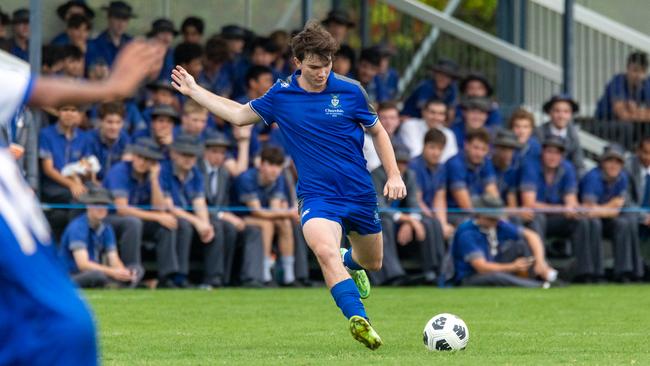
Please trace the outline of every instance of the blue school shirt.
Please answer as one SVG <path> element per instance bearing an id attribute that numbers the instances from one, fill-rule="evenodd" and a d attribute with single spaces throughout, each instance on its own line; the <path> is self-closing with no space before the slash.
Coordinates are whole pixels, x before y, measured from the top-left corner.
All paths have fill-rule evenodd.
<path id="1" fill-rule="evenodd" d="M 630 90 L 626 76 L 623 72 L 614 76 L 606 86 L 603 96 L 598 101 L 595 115 L 597 119 L 604 120 L 611 120 L 615 119 L 613 108 L 614 103 L 618 101 L 634 101 L 641 107 L 650 108 L 650 78 L 645 79 L 639 87 L 634 91 Z"/>
<path id="2" fill-rule="evenodd" d="M 623 172 L 612 182 L 607 182 L 603 172 L 600 167 L 594 168 L 585 175 L 580 182 L 579 188 L 581 201 L 586 202 L 600 204 L 604 204 L 615 198 L 621 197 L 625 196 L 627 188 L 628 182 L 627 174 Z"/>
<path id="3" fill-rule="evenodd" d="M 233 201 L 238 206 L 244 207 L 249 202 L 258 200 L 263 208 L 270 208 L 270 201 L 274 199 L 287 200 L 285 181 L 283 175 L 280 175 L 276 181 L 269 185 L 265 186 L 261 186 L 259 179 L 259 170 L 256 168 L 251 168 L 246 171 L 236 178 L 234 189 L 234 194 Z M 240 214 L 248 214 L 250 211 L 241 211 Z"/>
<path id="4" fill-rule="evenodd" d="M 122 156 L 127 146 L 130 142 L 130 138 L 124 130 L 121 130 L 117 140 L 109 145 L 107 141 L 102 138 L 98 129 L 87 132 L 86 134 L 88 149 L 88 155 L 93 155 L 98 159 L 102 169 L 97 173 L 97 178 L 102 181 L 105 175 L 111 167 L 122 160 Z"/>
<path id="5" fill-rule="evenodd" d="M 190 170 L 186 176 L 184 181 L 180 180 L 176 173 L 176 170 L 171 160 L 166 160 L 161 162 L 161 170 L 159 178 L 160 185 L 162 190 L 165 195 L 171 197 L 175 206 L 185 208 L 191 207 L 194 200 L 198 198 L 204 198 L 205 194 L 203 174 L 196 165 Z"/>
<path id="6" fill-rule="evenodd" d="M 453 191 L 459 189 L 467 189 L 469 193 L 470 197 L 478 196 L 484 193 L 486 186 L 491 183 L 496 183 L 496 177 L 494 168 L 490 160 L 486 158 L 482 164 L 477 166 L 471 166 L 465 156 L 463 151 L 446 162 L 447 180 L 447 203 L 449 208 L 457 208 L 459 207 L 452 194 Z"/>
<path id="7" fill-rule="evenodd" d="M 423 157 L 420 155 L 411 160 L 409 167 L 415 174 L 417 183 L 422 193 L 424 203 L 430 208 L 433 208 L 433 201 L 437 192 L 446 188 L 446 170 L 444 164 L 439 164 L 433 167 L 429 167 Z"/>
<path id="8" fill-rule="evenodd" d="M 90 262 L 101 263 L 101 255 L 108 252 L 117 250 L 115 234 L 109 223 L 102 223 L 94 230 L 90 227 L 87 214 L 84 213 L 70 222 L 63 233 L 59 250 L 59 254 L 69 272 L 73 274 L 78 273 L 79 270 L 74 259 L 73 252 L 79 249 L 86 249 L 88 253 L 88 258 Z"/>
<path id="9" fill-rule="evenodd" d="M 82 130 L 75 128 L 72 135 L 71 139 L 68 140 L 57 123 L 42 129 L 39 135 L 39 157 L 42 159 L 52 159 L 54 168 L 60 171 L 68 164 L 81 160 L 89 155 L 89 148 L 87 138 Z"/>
<path id="10" fill-rule="evenodd" d="M 421 82 L 415 90 L 406 100 L 401 114 L 417 118 L 421 118 L 421 109 L 428 100 L 433 99 L 439 100 L 446 104 L 448 108 L 452 108 L 456 104 L 459 93 L 456 82 L 452 82 L 452 84 L 443 91 L 441 95 L 438 94 L 436 88 L 434 80 L 428 79 Z"/>
<path id="11" fill-rule="evenodd" d="M 128 198 L 128 205 L 142 205 L 147 206 L 151 205 L 151 184 L 148 175 L 141 180 L 136 177 L 133 170 L 131 162 L 122 161 L 113 166 L 108 172 L 103 182 L 103 186 L 110 191 L 113 196 L 117 198 Z"/>
<path id="12" fill-rule="evenodd" d="M 575 169 L 570 162 L 564 159 L 556 171 L 553 182 L 549 183 L 545 181 L 542 165 L 540 161 L 535 162 L 531 161 L 522 166 L 522 170 L 520 186 L 521 191 L 531 191 L 536 192 L 536 201 L 551 204 L 564 204 L 564 197 L 568 194 L 577 193 L 578 188 Z"/>
<path id="13" fill-rule="evenodd" d="M 130 35 L 124 34 L 121 36 L 119 48 L 115 46 L 108 35 L 108 31 L 104 31 L 96 38 L 89 43 L 93 46 L 88 48 L 86 60 L 88 65 L 93 65 L 101 59 L 110 67 L 113 63 L 122 46 L 123 47 L 133 39 Z"/>

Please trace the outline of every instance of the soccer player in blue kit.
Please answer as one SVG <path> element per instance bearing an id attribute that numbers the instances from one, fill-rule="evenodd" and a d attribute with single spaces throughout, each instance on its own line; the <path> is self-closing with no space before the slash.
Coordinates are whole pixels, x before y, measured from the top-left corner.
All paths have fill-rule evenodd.
<path id="1" fill-rule="evenodd" d="M 56 255 L 56 250 L 52 244 L 48 226 L 33 192 L 25 182 L 7 146 L 0 148 L 0 236 L 0 365 L 95 365 L 98 361 L 94 324 L 87 306 L 78 293 Z M 3 83 L 0 99 L 0 128 L 15 128 L 16 118 L 26 104 L 37 107 L 90 103 L 108 99 L 129 97 L 146 76 L 159 73 L 164 47 L 140 41 L 135 41 L 123 49 L 117 59 L 110 77 L 103 82 L 83 82 L 65 79 L 31 76 L 29 65 L 0 50 L 0 79 Z"/>
<path id="2" fill-rule="evenodd" d="M 406 189 L 398 170 L 390 140 L 369 103 L 365 92 L 358 82 L 331 72 L 332 58 L 339 45 L 317 22 L 309 22 L 302 31 L 293 38 L 291 44 L 297 71 L 285 81 L 279 81 L 263 96 L 244 105 L 218 96 L 199 86 L 183 68 L 177 66 L 172 75 L 172 84 L 177 90 L 193 99 L 221 118 L 235 125 L 249 125 L 261 119 L 268 125 L 277 122 L 284 140 L 285 149 L 295 162 L 298 174 L 297 192 L 300 203 L 300 216 L 304 236 L 319 262 L 326 282 L 337 305 L 349 320 L 351 333 L 356 340 L 373 350 L 381 346 L 382 340 L 370 324 L 361 300 L 369 295 L 369 282 L 364 269 L 374 271 L 381 269 L 383 246 L 377 199 L 362 151 L 364 139 L 363 127 L 372 134 L 374 144 L 388 177 L 383 193 L 390 199 L 400 199 L 406 196 Z M 348 236 L 352 249 L 346 252 L 339 250 L 343 232 Z"/>

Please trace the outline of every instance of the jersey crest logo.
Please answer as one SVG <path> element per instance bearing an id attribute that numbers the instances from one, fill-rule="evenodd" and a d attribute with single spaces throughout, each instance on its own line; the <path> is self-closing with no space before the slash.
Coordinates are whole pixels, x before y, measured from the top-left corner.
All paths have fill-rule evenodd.
<path id="1" fill-rule="evenodd" d="M 331 106 L 335 108 L 338 107 L 338 106 L 340 102 L 338 95 L 332 94 L 331 105 Z"/>
<path id="2" fill-rule="evenodd" d="M 282 88 L 286 88 L 289 87 L 289 83 L 287 81 L 283 80 L 282 81 L 281 79 L 280 84 Z"/>
<path id="3" fill-rule="evenodd" d="M 341 116 L 344 112 L 345 111 L 341 108 L 339 96 L 335 94 L 331 94 L 331 98 L 330 103 L 325 109 L 326 116 L 327 115 L 331 117 L 337 117 Z"/>

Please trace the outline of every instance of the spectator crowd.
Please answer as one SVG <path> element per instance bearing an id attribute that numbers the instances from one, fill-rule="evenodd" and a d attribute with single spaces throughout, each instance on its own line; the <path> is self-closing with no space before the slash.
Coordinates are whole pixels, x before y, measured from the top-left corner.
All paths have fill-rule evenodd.
<path id="1" fill-rule="evenodd" d="M 64 264 L 80 287 L 127 286 L 189 287 L 310 285 L 310 255 L 300 229 L 295 167 L 282 148 L 282 135 L 277 126 L 234 127 L 211 114 L 206 108 L 176 92 L 170 82 L 171 69 L 180 64 L 208 91 L 244 104 L 263 95 L 278 79 L 287 80 L 295 71 L 290 48 L 291 34 L 281 29 L 263 37 L 236 25 L 224 25 L 219 34 L 207 37 L 201 17 L 189 16 L 178 28 L 170 19 L 156 19 L 145 37 L 164 43 L 167 49 L 160 75 L 129 99 L 94 105 L 62 105 L 52 110 L 25 110 L 0 131 L 0 138 L 14 156 L 26 179 L 44 204 Z M 375 284 L 485 285 L 548 286 L 561 282 L 548 257 L 574 259 L 558 274 L 575 282 L 642 281 L 646 275 L 642 250 L 650 234 L 650 169 L 650 136 L 642 136 L 635 151 L 630 153 L 614 143 L 607 147 L 589 170 L 574 120 L 580 105 L 569 95 L 553 95 L 543 104 L 544 121 L 536 121 L 534 114 L 521 107 L 506 117 L 496 100 L 494 87 L 479 69 L 462 72 L 454 61 L 442 58 L 402 101 L 398 97 L 399 74 L 390 64 L 395 49 L 383 44 L 356 50 L 345 43 L 355 23 L 345 11 L 333 9 L 321 23 L 341 45 L 333 61 L 333 72 L 356 80 L 367 90 L 367 97 L 392 140 L 397 163 L 409 193 L 402 201 L 387 201 L 381 193 L 387 178 L 368 135 L 362 148 L 377 191 L 384 234 L 383 268 L 370 276 Z M 113 0 L 100 9 L 108 21 L 106 30 L 92 30 L 96 13 L 82 0 L 69 0 L 56 10 L 66 29 L 42 49 L 42 74 L 97 80 L 106 78 L 120 49 L 134 38 L 128 32 L 129 23 L 136 15 L 128 3 Z M 650 122 L 650 83 L 647 54 L 636 51 L 628 56 L 627 69 L 610 80 L 598 104 L 597 119 Z M 29 10 L 20 8 L 9 15 L 0 12 L 0 46 L 23 60 L 28 60 Z M 607 264 L 606 243 L 611 242 L 613 266 Z"/>

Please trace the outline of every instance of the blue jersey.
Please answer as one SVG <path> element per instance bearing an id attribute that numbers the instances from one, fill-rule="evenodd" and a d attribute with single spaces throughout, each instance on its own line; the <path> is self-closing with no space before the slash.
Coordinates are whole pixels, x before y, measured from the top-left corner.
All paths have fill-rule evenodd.
<path id="1" fill-rule="evenodd" d="M 293 159 L 299 175 L 297 191 L 298 197 L 302 199 L 316 197 L 344 198 L 367 202 L 376 202 L 375 190 L 369 173 L 366 169 L 366 161 L 363 155 L 364 133 L 362 126 L 368 128 L 374 126 L 378 120 L 374 109 L 370 106 L 366 95 L 359 83 L 334 73 L 330 73 L 325 90 L 317 93 L 307 92 L 298 85 L 299 70 L 286 81 L 279 81 L 263 96 L 249 103 L 252 109 L 268 124 L 277 123 L 283 138 L 285 150 Z"/>

